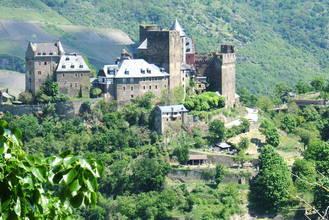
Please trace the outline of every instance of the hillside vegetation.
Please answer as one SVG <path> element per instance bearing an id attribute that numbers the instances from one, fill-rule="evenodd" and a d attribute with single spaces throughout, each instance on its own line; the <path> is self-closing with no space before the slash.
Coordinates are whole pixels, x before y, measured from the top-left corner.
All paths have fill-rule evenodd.
<path id="1" fill-rule="evenodd" d="M 267 93 L 276 83 L 281 81 L 291 84 L 302 78 L 308 80 L 315 76 L 329 74 L 329 35 L 328 31 L 329 17 L 329 3 L 321 0 L 288 0 L 249 1 L 241 0 L 237 1 L 229 0 L 214 1 L 210 0 L 171 0 L 167 1 L 159 0 L 151 0 L 147 1 L 139 0 L 127 1 L 101 0 L 0 0 L 1 5 L 0 11 L 21 10 L 29 11 L 26 19 L 44 21 L 48 23 L 65 24 L 69 23 L 94 27 L 107 27 L 121 29 L 130 35 L 134 40 L 138 40 L 138 24 L 143 23 L 156 23 L 168 28 L 174 19 L 178 18 L 188 34 L 195 40 L 199 52 L 215 51 L 221 43 L 232 43 L 237 46 L 237 51 L 239 59 L 237 69 L 239 89 L 246 87 L 256 93 Z M 0 18 L 18 19 L 25 20 L 24 13 L 1 13 Z M 55 16 L 48 16 L 51 12 Z"/>

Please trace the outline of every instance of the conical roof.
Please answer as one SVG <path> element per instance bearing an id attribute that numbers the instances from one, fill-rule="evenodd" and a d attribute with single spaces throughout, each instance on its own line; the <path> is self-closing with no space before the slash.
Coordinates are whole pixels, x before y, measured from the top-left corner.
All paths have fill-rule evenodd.
<path id="1" fill-rule="evenodd" d="M 137 49 L 147 49 L 148 45 L 148 42 L 147 37 L 139 46 Z"/>
<path id="2" fill-rule="evenodd" d="M 171 28 L 171 30 L 175 30 L 179 32 L 181 37 L 185 37 L 186 35 L 183 28 L 182 28 L 177 19 L 176 19 Z"/>

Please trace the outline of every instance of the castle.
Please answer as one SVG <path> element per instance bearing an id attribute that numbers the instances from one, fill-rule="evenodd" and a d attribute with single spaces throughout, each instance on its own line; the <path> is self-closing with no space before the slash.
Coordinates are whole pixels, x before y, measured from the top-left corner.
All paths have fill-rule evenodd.
<path id="1" fill-rule="evenodd" d="M 115 64 L 111 65 L 106 65 L 99 71 L 98 76 L 98 83 L 104 94 L 106 96 L 111 99 L 116 100 L 119 104 L 123 104 L 128 102 L 138 96 L 141 96 L 148 92 L 152 92 L 156 97 L 160 97 L 163 91 L 167 92 L 169 85 L 169 75 L 164 69 L 157 66 L 153 64 L 148 63 L 143 59 L 132 59 L 130 55 L 124 50 L 121 55 L 121 57 L 117 60 Z"/>
<path id="2" fill-rule="evenodd" d="M 110 99 L 115 100 L 119 103 L 126 103 L 137 97 L 149 92 L 154 93 L 158 98 L 164 93 L 171 93 L 177 88 L 183 88 L 184 93 L 191 78 L 196 81 L 196 86 L 195 90 L 201 92 L 205 90 L 218 92 L 226 98 L 226 107 L 232 107 L 236 104 L 237 98 L 236 93 L 235 64 L 236 60 L 234 47 L 230 45 L 222 45 L 219 51 L 208 54 L 200 54 L 196 53 L 195 46 L 192 38 L 188 37 L 184 30 L 177 20 L 173 24 L 170 29 L 164 29 L 157 25 L 140 25 L 139 30 L 139 43 L 133 56 L 124 50 L 119 58 L 112 64 L 106 65 L 99 71 L 97 79 L 97 86 L 101 89 L 104 96 Z M 81 56 L 76 54 L 66 54 L 60 41 L 53 43 L 29 43 L 26 53 L 26 91 L 31 92 L 35 96 L 48 78 L 51 78 L 58 83 L 61 92 L 71 97 L 82 96 L 88 96 L 90 88 L 90 70 Z"/>
<path id="3" fill-rule="evenodd" d="M 26 53 L 26 65 L 25 88 L 26 92 L 31 92 L 33 96 L 36 96 L 47 79 L 55 81 L 58 83 L 60 92 L 71 97 L 89 97 L 90 83 L 90 69 L 82 57 L 82 56 L 75 54 L 66 54 L 60 41 L 52 43 L 29 43 Z"/>

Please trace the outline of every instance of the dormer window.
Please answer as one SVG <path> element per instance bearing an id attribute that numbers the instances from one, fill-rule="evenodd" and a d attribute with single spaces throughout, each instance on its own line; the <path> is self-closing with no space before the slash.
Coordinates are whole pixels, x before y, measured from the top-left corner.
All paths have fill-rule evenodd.
<path id="1" fill-rule="evenodd" d="M 70 66 L 72 69 L 76 67 L 73 65 Z"/>
<path id="2" fill-rule="evenodd" d="M 46 55 L 46 53 L 44 51 L 42 55 Z"/>
<path id="3" fill-rule="evenodd" d="M 141 73 L 144 74 L 145 74 L 145 70 L 143 69 L 141 69 Z"/>
<path id="4" fill-rule="evenodd" d="M 68 57 L 67 56 L 65 60 L 68 61 L 71 59 Z"/>
<path id="5" fill-rule="evenodd" d="M 79 65 L 79 68 L 83 68 L 83 65 Z"/>
<path id="6" fill-rule="evenodd" d="M 66 65 L 62 65 L 62 68 L 65 69 L 66 67 Z"/>
<path id="7" fill-rule="evenodd" d="M 191 43 L 187 42 L 186 45 L 187 46 Z"/>
<path id="8" fill-rule="evenodd" d="M 37 52 L 37 55 L 41 55 L 40 51 L 38 54 Z"/>
<path id="9" fill-rule="evenodd" d="M 186 52 L 190 52 L 190 51 L 189 47 L 187 50 L 186 48 Z"/>
<path id="10" fill-rule="evenodd" d="M 49 55 L 53 55 L 52 51 L 51 53 L 50 51 Z"/>
<path id="11" fill-rule="evenodd" d="M 129 74 L 129 70 L 125 70 L 124 74 L 125 73 L 127 76 Z"/>
<path id="12" fill-rule="evenodd" d="M 149 69 L 147 69 L 147 73 L 151 73 L 151 70 Z"/>

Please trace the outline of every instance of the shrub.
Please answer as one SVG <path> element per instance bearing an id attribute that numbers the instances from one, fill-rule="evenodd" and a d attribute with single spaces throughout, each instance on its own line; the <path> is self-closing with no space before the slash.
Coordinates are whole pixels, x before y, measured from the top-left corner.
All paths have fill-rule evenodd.
<path id="1" fill-rule="evenodd" d="M 90 95 L 92 98 L 96 98 L 100 96 L 102 94 L 102 90 L 100 88 L 94 87 L 92 89 L 91 87 Z"/>
<path id="2" fill-rule="evenodd" d="M 19 98 L 18 99 L 22 102 L 26 104 L 28 104 L 32 103 L 33 99 L 33 97 L 31 93 L 29 92 L 23 92 L 19 94 Z"/>

